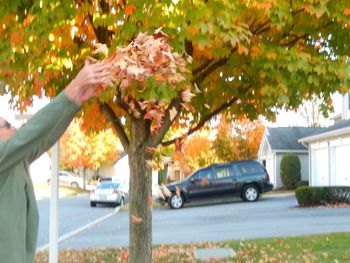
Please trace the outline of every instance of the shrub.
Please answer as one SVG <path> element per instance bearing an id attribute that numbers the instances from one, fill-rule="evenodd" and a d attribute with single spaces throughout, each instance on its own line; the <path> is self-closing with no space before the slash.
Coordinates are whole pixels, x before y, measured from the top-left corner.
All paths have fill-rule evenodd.
<path id="1" fill-rule="evenodd" d="M 297 186 L 297 188 L 303 186 L 309 186 L 309 181 L 299 181 L 297 184 L 296 188 Z"/>
<path id="2" fill-rule="evenodd" d="M 301 186 L 296 189 L 295 193 L 297 201 L 300 206 L 308 206 L 323 205 L 339 203 L 350 203 L 350 187 L 342 187 L 338 186 L 332 187 L 317 187 Z"/>
<path id="3" fill-rule="evenodd" d="M 298 183 L 300 182 L 301 178 L 301 165 L 300 160 L 298 156 L 294 154 L 287 154 L 285 155 L 284 155 L 281 161 L 280 167 L 281 175 L 281 179 L 286 189 L 295 189 Z"/>

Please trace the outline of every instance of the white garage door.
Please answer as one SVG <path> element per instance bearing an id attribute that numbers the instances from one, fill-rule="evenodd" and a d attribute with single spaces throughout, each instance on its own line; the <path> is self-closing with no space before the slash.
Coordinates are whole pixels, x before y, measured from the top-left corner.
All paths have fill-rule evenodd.
<path id="1" fill-rule="evenodd" d="M 335 147 L 335 155 L 333 160 L 335 165 L 333 171 L 335 171 L 335 174 L 332 174 L 332 181 L 335 183 L 332 185 L 345 186 L 350 186 L 350 171 L 349 167 L 350 151 L 350 145 L 346 145 L 344 146 L 339 146 Z"/>
<path id="2" fill-rule="evenodd" d="M 323 148 L 319 149 L 313 149 L 312 152 L 312 162 L 311 166 L 312 172 L 311 185 L 314 186 L 325 186 L 329 185 L 329 174 L 328 153 L 328 149 L 326 148 Z"/>

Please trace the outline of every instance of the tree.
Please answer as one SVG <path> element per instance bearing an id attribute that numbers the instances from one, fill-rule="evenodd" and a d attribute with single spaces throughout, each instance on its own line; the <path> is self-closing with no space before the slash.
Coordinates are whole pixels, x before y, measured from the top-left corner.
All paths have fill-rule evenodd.
<path id="1" fill-rule="evenodd" d="M 309 100 L 305 100 L 301 106 L 299 107 L 299 111 L 301 115 L 306 121 L 308 127 L 321 127 L 322 125 L 321 120 L 322 122 L 322 114 L 320 111 L 320 107 L 323 103 L 322 99 L 315 96 L 314 96 Z"/>
<path id="2" fill-rule="evenodd" d="M 183 143 L 181 151 L 173 151 L 173 157 L 179 164 L 182 171 L 187 175 L 191 172 L 201 167 L 204 167 L 217 162 L 217 159 L 214 152 L 212 148 L 212 142 L 210 139 L 211 133 L 211 129 L 207 128 L 208 129 L 203 129 L 193 134 L 183 141 Z"/>
<path id="3" fill-rule="evenodd" d="M 240 119 L 233 122 L 229 121 L 225 116 L 222 116 L 220 122 L 217 127 L 218 134 L 213 142 L 213 148 L 217 156 L 221 161 L 226 162 L 236 160 L 252 159 L 256 159 L 258 153 L 259 147 L 264 130 L 263 124 L 259 120 L 250 121 L 245 118 Z"/>
<path id="4" fill-rule="evenodd" d="M 63 135 L 60 141 L 61 148 L 60 155 L 61 165 L 66 168 L 72 170 L 81 169 L 84 171 L 88 169 L 96 170 L 102 166 L 107 165 L 112 165 L 117 158 L 121 151 L 121 146 L 115 135 L 111 129 L 91 133 L 85 132 L 82 128 L 82 123 L 81 119 L 75 119 Z"/>
<path id="5" fill-rule="evenodd" d="M 330 97 L 334 91 L 347 92 L 349 85 L 349 67 L 348 63 L 350 10 L 348 0 L 331 1 L 247 0 L 170 1 L 134 0 L 58 1 L 54 2 L 37 0 L 27 1 L 12 0 L 3 2 L 0 8 L 0 16 L 2 23 L 0 30 L 0 94 L 7 93 L 12 94 L 14 107 L 24 110 L 33 95 L 52 97 L 62 89 L 82 65 L 87 55 L 92 55 L 94 43 L 104 43 L 114 51 L 117 45 L 125 46 L 141 32 L 151 32 L 160 27 L 169 35 L 169 41 L 176 52 L 193 57 L 186 80 L 193 85 L 192 93 L 198 93 L 189 106 L 183 104 L 182 88 L 170 91 L 164 85 L 147 85 L 147 96 L 140 96 L 139 89 L 134 89 L 134 94 L 126 100 L 117 89 L 84 106 L 83 115 L 87 124 L 96 129 L 111 127 L 117 132 L 124 148 L 128 153 L 131 170 L 130 193 L 130 262 L 151 262 L 152 254 L 152 216 L 149 199 L 151 195 L 150 169 L 145 165 L 153 158 L 150 148 L 174 143 L 182 138 L 174 138 L 169 141 L 162 140 L 170 126 L 183 123 L 189 125 L 188 135 L 199 129 L 211 118 L 224 110 L 237 117 L 245 115 L 254 120 L 260 114 L 273 119 L 276 108 L 296 109 L 304 99 L 310 99 L 313 94 L 322 96 L 325 102 L 321 107 L 322 113 L 332 107 Z M 156 132 L 152 134 L 150 119 L 145 118 L 148 109 L 139 109 L 140 118 L 130 115 L 135 105 L 155 97 L 159 99 L 166 98 L 166 103 L 159 105 L 160 100 L 156 100 L 155 107 L 163 109 L 164 115 L 158 119 L 159 125 Z M 121 122 L 122 115 L 127 121 Z"/>

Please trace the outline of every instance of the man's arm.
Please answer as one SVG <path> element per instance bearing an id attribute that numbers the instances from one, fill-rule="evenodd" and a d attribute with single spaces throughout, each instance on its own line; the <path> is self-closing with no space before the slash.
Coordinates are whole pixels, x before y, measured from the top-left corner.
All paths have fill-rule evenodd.
<path id="1" fill-rule="evenodd" d="M 5 171 L 19 162 L 26 159 L 30 162 L 37 158 L 44 152 L 48 150 L 59 138 L 63 133 L 79 110 L 82 103 L 95 95 L 95 84 L 104 83 L 104 79 L 108 77 L 109 73 L 109 66 L 101 63 L 91 65 L 87 63 L 73 81 L 68 85 L 64 91 L 36 114 L 9 139 L 5 141 L 0 141 L 0 173 Z"/>
<path id="2" fill-rule="evenodd" d="M 0 142 L 0 173 L 13 166 L 19 162 L 26 159 L 31 162 L 41 155 L 44 152 L 48 150 L 61 135 L 67 127 L 78 111 L 80 107 L 66 97 L 64 93 L 62 93 L 36 114 L 24 125 L 7 141 Z"/>

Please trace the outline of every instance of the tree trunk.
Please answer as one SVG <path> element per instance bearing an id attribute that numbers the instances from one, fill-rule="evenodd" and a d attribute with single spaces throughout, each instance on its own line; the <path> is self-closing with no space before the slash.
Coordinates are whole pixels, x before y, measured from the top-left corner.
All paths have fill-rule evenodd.
<path id="1" fill-rule="evenodd" d="M 133 122 L 131 134 L 132 137 L 129 149 L 130 182 L 129 197 L 129 263 L 152 263 L 152 208 L 151 201 L 152 195 L 151 191 L 152 181 L 151 170 L 146 164 L 146 159 L 151 160 L 152 157 L 146 153 L 147 142 L 148 134 L 142 122 L 138 123 Z"/>

